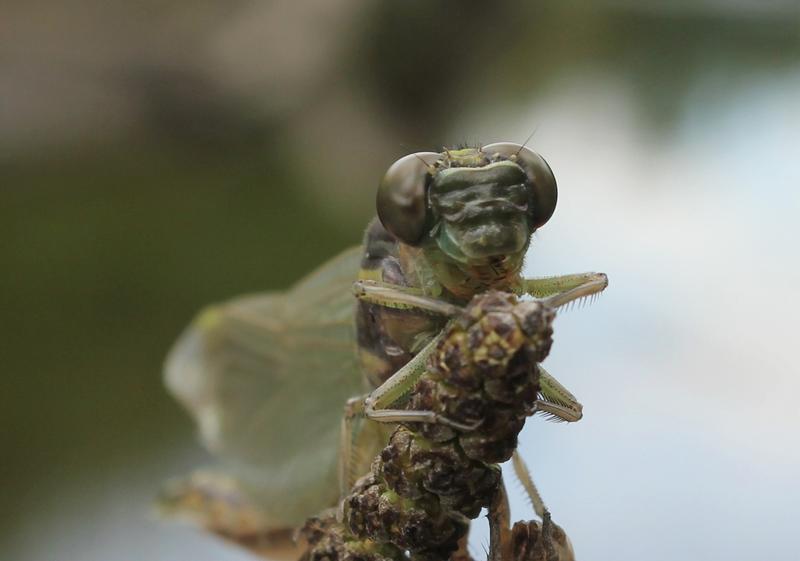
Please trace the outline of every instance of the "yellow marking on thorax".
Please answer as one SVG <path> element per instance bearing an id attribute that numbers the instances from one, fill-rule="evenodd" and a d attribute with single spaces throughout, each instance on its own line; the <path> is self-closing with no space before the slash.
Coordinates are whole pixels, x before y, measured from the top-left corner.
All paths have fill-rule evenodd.
<path id="1" fill-rule="evenodd" d="M 375 281 L 379 282 L 383 280 L 382 269 L 378 268 L 369 269 L 361 268 L 358 273 L 357 280 L 368 280 Z"/>

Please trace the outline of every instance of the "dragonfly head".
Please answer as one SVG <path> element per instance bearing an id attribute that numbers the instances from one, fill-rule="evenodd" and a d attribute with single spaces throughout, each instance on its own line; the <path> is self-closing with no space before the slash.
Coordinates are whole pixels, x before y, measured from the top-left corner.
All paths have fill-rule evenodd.
<path id="1" fill-rule="evenodd" d="M 550 168 L 542 157 L 528 148 L 512 143 L 496 143 L 480 148 L 467 148 L 440 153 L 424 152 L 405 156 L 391 166 L 380 185 L 377 200 L 378 215 L 385 228 L 403 243 L 441 254 L 447 259 L 469 266 L 491 263 L 510 257 L 521 257 L 527 249 L 532 233 L 550 218 L 555 208 L 557 196 L 556 181 Z"/>

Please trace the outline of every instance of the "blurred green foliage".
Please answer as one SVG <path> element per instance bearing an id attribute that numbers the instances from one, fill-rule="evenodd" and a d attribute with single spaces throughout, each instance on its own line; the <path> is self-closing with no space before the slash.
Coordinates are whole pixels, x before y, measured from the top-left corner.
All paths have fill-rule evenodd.
<path id="1" fill-rule="evenodd" d="M 123 467 L 174 441 L 176 430 L 187 443 L 192 439 L 188 420 L 164 391 L 159 373 L 166 350 L 201 305 L 245 292 L 282 288 L 343 247 L 358 242 L 365 221 L 339 223 L 317 206 L 307 204 L 297 186 L 304 178 L 279 151 L 248 150 L 235 155 L 199 157 L 175 146 L 127 145 L 53 161 L 19 163 L 3 166 L 3 176 L 8 183 L 0 192 L 0 248 L 3 333 L 0 345 L 5 382 L 0 398 L 3 421 L 2 495 L 20 501 L 26 510 L 35 510 L 36 485 L 63 484 L 87 471 Z M 19 513 L 5 508 L 0 523 L 18 521 Z"/>

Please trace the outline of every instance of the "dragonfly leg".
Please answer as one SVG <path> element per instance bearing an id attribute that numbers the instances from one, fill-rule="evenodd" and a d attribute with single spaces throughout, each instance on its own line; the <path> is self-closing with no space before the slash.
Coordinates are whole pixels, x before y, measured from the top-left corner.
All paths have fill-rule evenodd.
<path id="1" fill-rule="evenodd" d="M 517 522 L 512 529 L 510 539 L 512 545 L 506 550 L 507 557 L 503 560 L 522 561 L 526 559 L 545 559 L 551 561 L 575 561 L 574 551 L 570 541 L 564 530 L 552 521 L 551 514 L 544 504 L 527 467 L 516 450 L 512 458 L 514 471 L 517 477 L 522 484 L 537 516 L 542 520 L 541 524 L 535 521 Z"/>
<path id="2" fill-rule="evenodd" d="M 550 415 L 559 420 L 569 422 L 575 422 L 580 420 L 583 416 L 581 404 L 559 381 L 550 374 L 539 364 L 539 375 L 540 397 L 535 403 L 536 409 Z"/>
<path id="3" fill-rule="evenodd" d="M 348 400 L 345 406 L 340 426 L 340 452 L 338 460 L 338 474 L 340 494 L 340 499 L 347 495 L 360 474 L 356 472 L 356 467 L 359 463 L 356 458 L 357 422 L 363 416 L 365 396 L 355 397 Z"/>
<path id="4" fill-rule="evenodd" d="M 535 484 L 528 468 L 518 451 L 515 450 L 512 457 L 512 463 L 515 474 L 522 485 L 537 516 L 544 519 L 545 515 L 549 513 Z"/>
<path id="5" fill-rule="evenodd" d="M 408 395 L 414 388 L 418 381 L 426 371 L 428 359 L 435 351 L 444 334 L 440 333 L 424 346 L 413 358 L 398 370 L 377 388 L 371 392 L 364 402 L 365 412 L 369 417 L 369 410 L 380 409 L 386 409 L 395 404 Z"/>
<path id="6" fill-rule="evenodd" d="M 550 277 L 523 279 L 521 292 L 544 300 L 544 303 L 556 308 L 573 301 L 600 293 L 608 286 L 608 277 L 603 273 L 590 272 Z"/>
<path id="7" fill-rule="evenodd" d="M 481 422 L 466 424 L 455 421 L 433 411 L 423 410 L 415 410 L 393 409 L 376 410 L 368 405 L 365 408 L 365 413 L 368 418 L 375 421 L 385 423 L 416 422 L 435 424 L 441 424 L 462 431 L 468 432 L 477 429 L 481 424 Z"/>
<path id="8" fill-rule="evenodd" d="M 394 409 L 390 408 L 410 393 L 426 370 L 428 358 L 435 350 L 443 335 L 440 333 L 423 348 L 415 357 L 378 387 L 364 400 L 363 411 L 367 418 L 381 423 L 415 422 L 442 424 L 463 431 L 472 431 L 480 424 L 465 424 L 454 421 L 433 411 Z"/>
<path id="9" fill-rule="evenodd" d="M 511 526 L 510 507 L 507 492 L 505 488 L 505 482 L 502 480 L 489 507 L 487 516 L 489 524 L 490 534 L 490 549 L 487 557 L 487 561 L 511 561 L 512 546 L 511 539 Z"/>
<path id="10" fill-rule="evenodd" d="M 444 300 L 429 297 L 424 295 L 423 291 L 418 288 L 401 286 L 378 281 L 366 280 L 357 280 L 352 287 L 356 298 L 362 301 L 390 308 L 418 311 L 429 314 L 450 317 L 459 312 L 461 308 Z"/>

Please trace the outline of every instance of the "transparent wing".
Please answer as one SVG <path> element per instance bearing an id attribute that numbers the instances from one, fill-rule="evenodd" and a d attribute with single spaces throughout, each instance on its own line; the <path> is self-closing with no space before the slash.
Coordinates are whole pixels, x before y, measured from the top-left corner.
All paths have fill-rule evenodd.
<path id="1" fill-rule="evenodd" d="M 338 497 L 337 472 L 338 432 L 346 399 L 364 392 L 356 361 L 352 284 L 358 273 L 361 251 L 355 247 L 339 255 L 285 292 L 246 296 L 203 310 L 182 335 L 167 357 L 165 373 L 167 388 L 186 406 L 198 424 L 201 438 L 206 447 L 225 461 L 225 470 L 237 480 L 249 501 L 260 510 L 271 527 L 297 526 L 309 516 L 335 503 Z"/>

